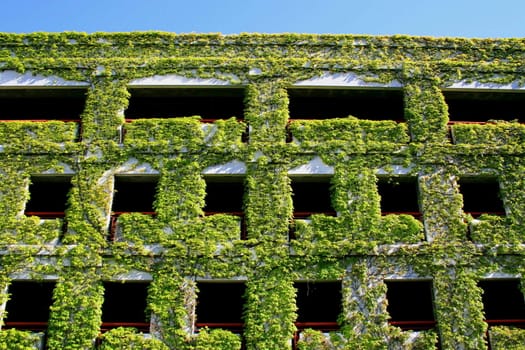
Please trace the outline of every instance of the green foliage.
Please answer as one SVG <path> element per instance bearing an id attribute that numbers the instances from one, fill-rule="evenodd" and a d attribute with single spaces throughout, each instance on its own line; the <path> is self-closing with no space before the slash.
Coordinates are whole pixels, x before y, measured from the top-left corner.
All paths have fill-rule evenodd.
<path id="1" fill-rule="evenodd" d="M 40 336 L 44 334 L 32 333 L 28 331 L 22 331 L 14 329 L 9 329 L 0 331 L 0 350 L 34 350 L 39 349 L 38 345 L 41 339 Z"/>
<path id="2" fill-rule="evenodd" d="M 330 350 L 334 348 L 330 342 L 329 336 L 327 338 L 322 332 L 315 330 L 307 329 L 301 332 L 301 337 L 298 342 L 297 346 L 299 350 Z"/>
<path id="3" fill-rule="evenodd" d="M 490 328 L 489 332 L 491 344 L 491 348 L 495 350 L 521 350 L 525 349 L 525 330 L 510 327 L 500 326 L 496 326 Z"/>
<path id="4" fill-rule="evenodd" d="M 399 215 L 387 215 L 381 218 L 378 231 L 385 235 L 380 239 L 380 243 L 417 243 L 423 241 L 425 237 L 424 238 L 423 223 L 410 215 L 401 214 Z"/>
<path id="5" fill-rule="evenodd" d="M 19 151 L 22 150 L 30 153 L 39 152 L 43 153 L 54 152 L 60 152 L 63 148 L 63 144 L 67 142 L 75 142 L 78 137 L 78 124 L 74 122 L 48 121 L 44 122 L 17 121 L 0 123 L 0 144 L 4 146 L 6 151 L 13 150 Z"/>
<path id="6" fill-rule="evenodd" d="M 443 349 L 483 349 L 486 345 L 480 290 L 475 283 L 489 271 L 523 275 L 523 236 L 525 187 L 523 153 L 523 125 L 499 121 L 482 125 L 453 125 L 449 139 L 447 106 L 441 91 L 456 81 L 524 84 L 525 41 L 521 39 L 480 40 L 397 36 L 381 37 L 347 35 L 183 34 L 150 32 L 144 33 L 66 33 L 0 34 L 0 70 L 59 77 L 88 83 L 86 106 L 81 116 L 81 130 L 74 122 L 0 122 L 0 242 L 4 252 L 0 257 L 2 286 L 22 272 L 36 278 L 58 276 L 49 325 L 47 346 L 49 350 L 92 349 L 99 334 L 103 293 L 101 281 L 126 277 L 138 270 L 152 275 L 147 308 L 152 314 L 152 339 L 129 329 L 116 329 L 103 334 L 101 349 L 240 349 L 240 336 L 225 330 L 195 330 L 196 279 L 246 279 L 244 338 L 248 349 L 287 350 L 294 334 L 297 315 L 293 282 L 298 279 L 343 281 L 343 307 L 339 318 L 340 330 L 327 336 L 316 330 L 305 330 L 299 342 L 300 349 L 434 349 L 438 339 Z M 123 112 L 128 106 L 130 80 L 157 75 L 176 75 L 191 79 L 218 79 L 245 86 L 245 115 L 201 125 L 200 116 L 124 121 Z M 400 85 L 404 95 L 404 122 L 360 120 L 351 116 L 337 119 L 291 121 L 288 127 L 294 141 L 286 143 L 289 112 L 287 88 L 299 81 L 331 74 L 350 73 L 366 83 Z M 434 280 L 437 329 L 413 334 L 388 325 L 385 277 L 415 275 Z M 312 215 L 309 222 L 293 219 L 293 199 L 288 171 L 306 164 L 316 156 L 333 169 L 331 197 L 336 216 Z M 202 174 L 205 168 L 235 160 L 246 165 L 244 209 L 247 240 L 241 240 L 240 218 L 223 214 L 204 216 L 206 185 Z M 130 172 L 140 174 L 146 170 L 159 173 L 154 216 L 130 212 L 119 217 L 116 242 L 108 242 L 114 174 Z M 23 215 L 30 175 L 72 172 L 72 185 L 65 220 L 44 220 Z M 506 217 L 485 215 L 475 220 L 464 213 L 457 178 L 463 175 L 494 175 L 500 180 Z M 410 215 L 382 215 L 376 183 L 379 174 L 418 177 L 423 223 Z M 493 348 L 518 349 L 523 340 L 522 331 L 496 326 L 489 331 Z M 19 330 L 0 331 L 0 349 L 34 349 L 34 336 Z M 294 229 L 295 239 L 289 240 L 290 227 Z M 9 293 L 1 292 L 0 300 L 5 301 Z"/>
<path id="7" fill-rule="evenodd" d="M 226 330 L 219 329 L 215 329 L 211 330 L 204 329 L 199 332 L 199 334 L 197 338 L 195 350 L 241 350 L 241 343 L 240 336 L 232 333 Z"/>
<path id="8" fill-rule="evenodd" d="M 511 146 L 518 147 L 525 139 L 525 126 L 516 122 L 509 122 L 501 121 L 496 123 L 491 123 L 483 125 L 477 124 L 456 124 L 451 127 L 454 141 L 457 144 L 486 145 L 505 147 Z"/>
<path id="9" fill-rule="evenodd" d="M 347 118 L 338 118 L 323 120 L 295 120 L 290 123 L 290 131 L 296 141 L 300 143 L 302 148 L 324 149 L 336 146 L 351 147 L 354 152 L 365 152 L 371 149 L 382 149 L 387 148 L 392 144 L 403 144 L 409 141 L 406 124 L 393 121 L 376 121 L 360 120 L 354 117 L 350 116 Z"/>
<path id="10" fill-rule="evenodd" d="M 508 223 L 508 219 L 504 217 L 493 215 L 483 214 L 483 215 L 471 221 L 470 226 L 470 232 L 471 238 L 474 242 L 478 242 L 486 244 L 497 244 L 503 242 L 517 242 L 515 243 L 522 242 L 521 235 L 517 237 L 513 234 L 513 230 L 510 229 Z"/>
<path id="11" fill-rule="evenodd" d="M 95 271 L 74 271 L 64 274 L 58 282 L 57 286 L 54 291 L 53 298 L 54 302 L 51 308 L 47 344 L 49 349 L 90 349 L 97 334 L 98 336 L 101 316 L 101 308 L 103 300 L 103 290 Z"/>
<path id="12" fill-rule="evenodd" d="M 167 346 L 157 339 L 147 338 L 141 333 L 137 333 L 135 329 L 119 327 L 111 330 L 105 333 L 101 336 L 101 343 L 100 350 L 170 350 Z"/>
<path id="13" fill-rule="evenodd" d="M 276 350 L 286 348 L 293 336 L 295 329 L 293 322 L 296 317 L 296 307 L 293 302 L 295 295 L 295 291 L 290 275 L 286 276 L 286 270 L 281 268 L 269 266 L 261 266 L 260 270 L 265 272 L 260 274 L 257 279 L 253 279 L 247 282 L 245 314 L 245 336 L 248 347 L 253 349 L 260 348 L 271 350 Z"/>
<path id="14" fill-rule="evenodd" d="M 162 119 L 155 118 L 149 119 L 141 119 L 125 124 L 125 136 L 124 140 L 126 144 L 137 150 L 148 151 L 154 151 L 158 149 L 168 149 L 176 151 L 180 151 L 182 148 L 195 151 L 202 147 L 203 133 L 198 117 Z M 199 140 L 201 143 L 193 143 L 189 141 Z"/>

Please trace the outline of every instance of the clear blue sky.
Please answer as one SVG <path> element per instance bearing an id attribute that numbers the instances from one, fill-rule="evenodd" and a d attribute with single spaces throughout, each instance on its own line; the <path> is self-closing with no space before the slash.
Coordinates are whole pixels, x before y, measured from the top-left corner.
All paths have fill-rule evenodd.
<path id="1" fill-rule="evenodd" d="M 525 37 L 525 0 L 232 0 L 0 0 L 0 32 L 24 33 L 38 31 L 56 32 L 67 31 L 93 32 L 142 31 L 154 30 L 181 33 L 216 33 L 231 34 L 245 32 L 276 33 L 290 32 L 301 33 L 397 34 L 434 36 L 487 37 Z"/>

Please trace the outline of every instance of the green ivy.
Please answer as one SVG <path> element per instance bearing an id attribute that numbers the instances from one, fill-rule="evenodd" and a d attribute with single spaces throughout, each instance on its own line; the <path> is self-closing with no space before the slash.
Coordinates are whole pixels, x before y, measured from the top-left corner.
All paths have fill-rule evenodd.
<path id="1" fill-rule="evenodd" d="M 525 349 L 525 332 L 523 329 L 519 329 L 510 327 L 500 326 L 491 327 L 489 332 L 490 334 L 491 345 L 492 349 L 497 350 L 501 349 L 516 350 L 521 350 Z"/>
<path id="2" fill-rule="evenodd" d="M 151 338 L 146 338 L 144 334 L 138 333 L 132 329 L 119 327 L 111 330 L 105 333 L 101 336 L 101 344 L 100 349 L 103 350 L 168 350 L 169 348 L 159 340 Z"/>
<path id="3" fill-rule="evenodd" d="M 523 275 L 523 236 L 525 187 L 523 153 L 523 126 L 516 122 L 496 121 L 481 125 L 457 124 L 448 127 L 448 108 L 441 90 L 458 81 L 524 85 L 525 39 L 476 39 L 351 35 L 181 34 L 151 32 L 143 33 L 64 33 L 0 34 L 0 70 L 57 77 L 87 82 L 87 100 L 80 127 L 74 122 L 0 122 L 0 230 L 2 286 L 22 272 L 36 279 L 57 275 L 48 331 L 47 349 L 94 349 L 99 338 L 103 349 L 239 349 L 243 338 L 248 349 L 287 349 L 294 334 L 296 315 L 294 280 L 342 280 L 343 306 L 339 319 L 340 329 L 327 335 L 315 330 L 304 330 L 298 343 L 299 349 L 435 349 L 438 340 L 442 349 L 485 349 L 487 340 L 478 280 L 492 271 Z M 189 78 L 220 79 L 245 88 L 245 115 L 202 125 L 200 116 L 123 120 L 129 97 L 127 86 L 133 79 L 172 74 Z M 368 83 L 400 84 L 404 97 L 404 122 L 360 120 L 352 116 L 338 119 L 289 121 L 287 89 L 296 82 L 329 74 L 350 73 Z M 102 281 L 125 277 L 137 270 L 151 275 L 147 312 L 152 312 L 151 339 L 131 329 L 114 329 L 100 336 Z M 436 328 L 414 334 L 388 325 L 385 278 L 393 275 L 413 274 L 434 281 Z M 222 329 L 195 329 L 196 279 L 245 279 L 246 287 L 243 336 Z M 312 215 L 309 221 L 293 220 L 293 198 L 288 171 L 306 164 L 316 156 L 333 169 L 331 196 L 336 216 Z M 240 218 L 230 215 L 204 216 L 205 186 L 204 169 L 236 160 L 244 163 L 246 240 L 241 239 Z M 114 174 L 150 169 L 159 178 L 153 216 L 130 212 L 119 217 L 116 241 L 108 241 Z M 72 173 L 72 185 L 64 221 L 24 216 L 31 174 Z M 488 175 L 499 178 L 506 217 L 484 215 L 475 219 L 465 214 L 457 179 L 463 175 Z M 380 175 L 417 177 L 423 221 L 409 215 L 381 215 L 377 179 Z M 489 332 L 493 348 L 519 349 L 524 339 L 521 331 L 495 326 Z M 35 335 L 17 330 L 0 331 L 0 349 L 35 349 Z M 6 301 L 10 294 L 1 291 L 0 301 Z"/>

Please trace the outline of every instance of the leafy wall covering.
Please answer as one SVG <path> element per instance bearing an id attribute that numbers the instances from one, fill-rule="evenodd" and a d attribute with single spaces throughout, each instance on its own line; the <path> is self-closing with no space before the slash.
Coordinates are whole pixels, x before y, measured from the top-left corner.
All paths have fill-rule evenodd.
<path id="1" fill-rule="evenodd" d="M 524 269 L 525 159 L 522 154 L 525 126 L 515 122 L 497 122 L 483 125 L 457 124 L 453 126 L 454 143 L 449 136 L 447 107 L 441 90 L 459 81 L 524 86 L 525 39 L 477 40 L 396 36 L 386 37 L 338 35 L 176 34 L 151 32 L 147 33 L 90 34 L 68 33 L 0 34 L 0 70 L 87 82 L 87 101 L 81 117 L 82 137 L 79 142 L 72 122 L 33 123 L 28 121 L 0 123 L 0 245 L 0 283 L 5 286 L 20 275 L 36 280 L 52 277 L 57 280 L 46 339 L 48 349 L 172 349 L 241 349 L 241 337 L 224 329 L 195 332 L 196 279 L 246 280 L 244 341 L 247 349 L 290 350 L 297 314 L 293 281 L 342 281 L 340 329 L 327 335 L 315 330 L 304 330 L 297 346 L 304 349 L 487 349 L 487 336 L 478 281 L 491 273 L 504 273 L 521 278 Z M 245 87 L 244 120 L 218 120 L 213 128 L 202 128 L 198 117 L 138 120 L 127 125 L 122 144 L 119 136 L 129 99 L 128 84 L 135 79 L 169 75 L 198 79 L 217 79 Z M 287 88 L 300 81 L 330 74 L 349 74 L 377 86 L 399 85 L 404 95 L 404 122 L 372 121 L 349 118 L 289 121 Z M 133 271 L 147 272 L 152 277 L 147 304 L 152 314 L 152 338 L 145 338 L 132 329 L 116 329 L 99 336 L 104 280 L 130 279 Z M 431 278 L 434 288 L 436 327 L 422 332 L 404 331 L 388 324 L 385 278 Z M 289 171 L 317 157 L 332 168 L 332 204 L 338 216 L 314 215 L 309 222 L 296 222 L 294 241 L 287 238 L 293 211 Z M 237 217 L 229 215 L 204 216 L 205 183 L 202 173 L 208 167 L 237 160 L 246 164 L 244 202 L 246 237 L 242 241 Z M 119 217 L 120 239 L 108 242 L 114 174 L 137 171 L 146 164 L 159 173 L 154 217 L 135 212 Z M 72 173 L 72 186 L 66 211 L 67 233 L 60 235 L 61 219 L 44 223 L 23 214 L 31 174 Z M 377 186 L 378 170 L 394 173 L 397 165 L 418 179 L 423 222 L 409 215 L 381 215 Z M 463 175 L 494 175 L 500 182 L 507 215 L 503 217 L 488 216 L 475 221 L 463 211 L 457 179 Z M 0 331 L 0 349 L 35 349 L 34 335 L 23 330 Z M 497 348 L 519 349 L 523 342 L 523 332 L 502 327 L 491 329 Z M 2 289 L 1 300 L 8 298 L 7 289 Z M 242 140 L 249 124 L 249 141 Z M 295 140 L 286 142 L 289 130 Z"/>

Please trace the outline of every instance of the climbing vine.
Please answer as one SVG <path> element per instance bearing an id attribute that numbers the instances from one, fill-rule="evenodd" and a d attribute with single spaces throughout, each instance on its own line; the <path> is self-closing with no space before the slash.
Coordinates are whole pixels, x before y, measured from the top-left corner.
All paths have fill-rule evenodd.
<path id="1" fill-rule="evenodd" d="M 449 128 L 447 107 L 441 90 L 458 81 L 496 84 L 524 84 L 525 39 L 477 40 L 396 36 L 384 37 L 342 35 L 176 34 L 151 32 L 147 33 L 92 34 L 68 33 L 0 34 L 0 74 L 52 77 L 85 83 L 86 103 L 80 125 L 73 122 L 0 122 L 0 246 L 0 283 L 4 286 L 21 274 L 37 280 L 52 276 L 57 278 L 47 336 L 47 349 L 169 349 L 222 350 L 240 349 L 243 341 L 249 349 L 289 349 L 296 327 L 295 280 L 339 280 L 343 286 L 342 311 L 338 320 L 341 329 L 326 335 L 316 330 L 304 330 L 298 340 L 298 349 L 434 349 L 439 342 L 443 349 L 485 349 L 487 340 L 478 281 L 492 271 L 522 276 L 525 181 L 522 176 L 524 127 L 517 122 L 495 121 L 484 125 L 456 124 Z M 200 116 L 123 120 L 129 97 L 128 84 L 135 79 L 169 75 L 199 80 L 216 79 L 245 87 L 244 115 L 201 125 Z M 404 95 L 404 121 L 362 120 L 354 116 L 322 120 L 289 120 L 287 88 L 304 79 L 350 74 L 364 84 L 399 86 Z M 134 270 L 150 275 L 148 306 L 152 321 L 151 338 L 132 329 L 120 328 L 99 335 L 105 280 L 127 280 Z M 395 275 L 432 279 L 435 292 L 436 328 L 422 332 L 405 332 L 388 324 L 385 279 Z M 195 304 L 198 299 L 197 279 L 242 280 L 246 286 L 243 336 L 221 329 L 195 329 Z M 289 172 L 318 158 L 330 169 L 332 206 L 338 215 L 315 214 L 307 221 L 293 221 L 293 200 Z M 206 184 L 203 174 L 206 168 L 235 161 L 243 164 L 245 240 L 238 216 L 223 214 L 204 216 Z M 115 174 L 140 174 L 145 170 L 158 178 L 154 216 L 131 212 L 120 216 L 115 240 L 108 239 Z M 67 174 L 73 176 L 65 217 L 66 233 L 62 219 L 48 220 L 23 215 L 31 174 Z M 505 217 L 486 215 L 476 218 L 464 214 L 457 179 L 464 175 L 489 174 L 498 178 L 507 213 Z M 414 176 L 418 183 L 422 220 L 411 215 L 382 215 L 376 182 L 379 176 Z M 37 337 L 29 332 L 11 329 L 0 331 L 0 349 L 35 349 Z M 524 333 L 504 326 L 489 329 L 493 348 L 520 349 Z M 2 289 L 0 301 L 9 298 L 8 289 Z M 294 238 L 288 236 L 293 222 Z"/>

